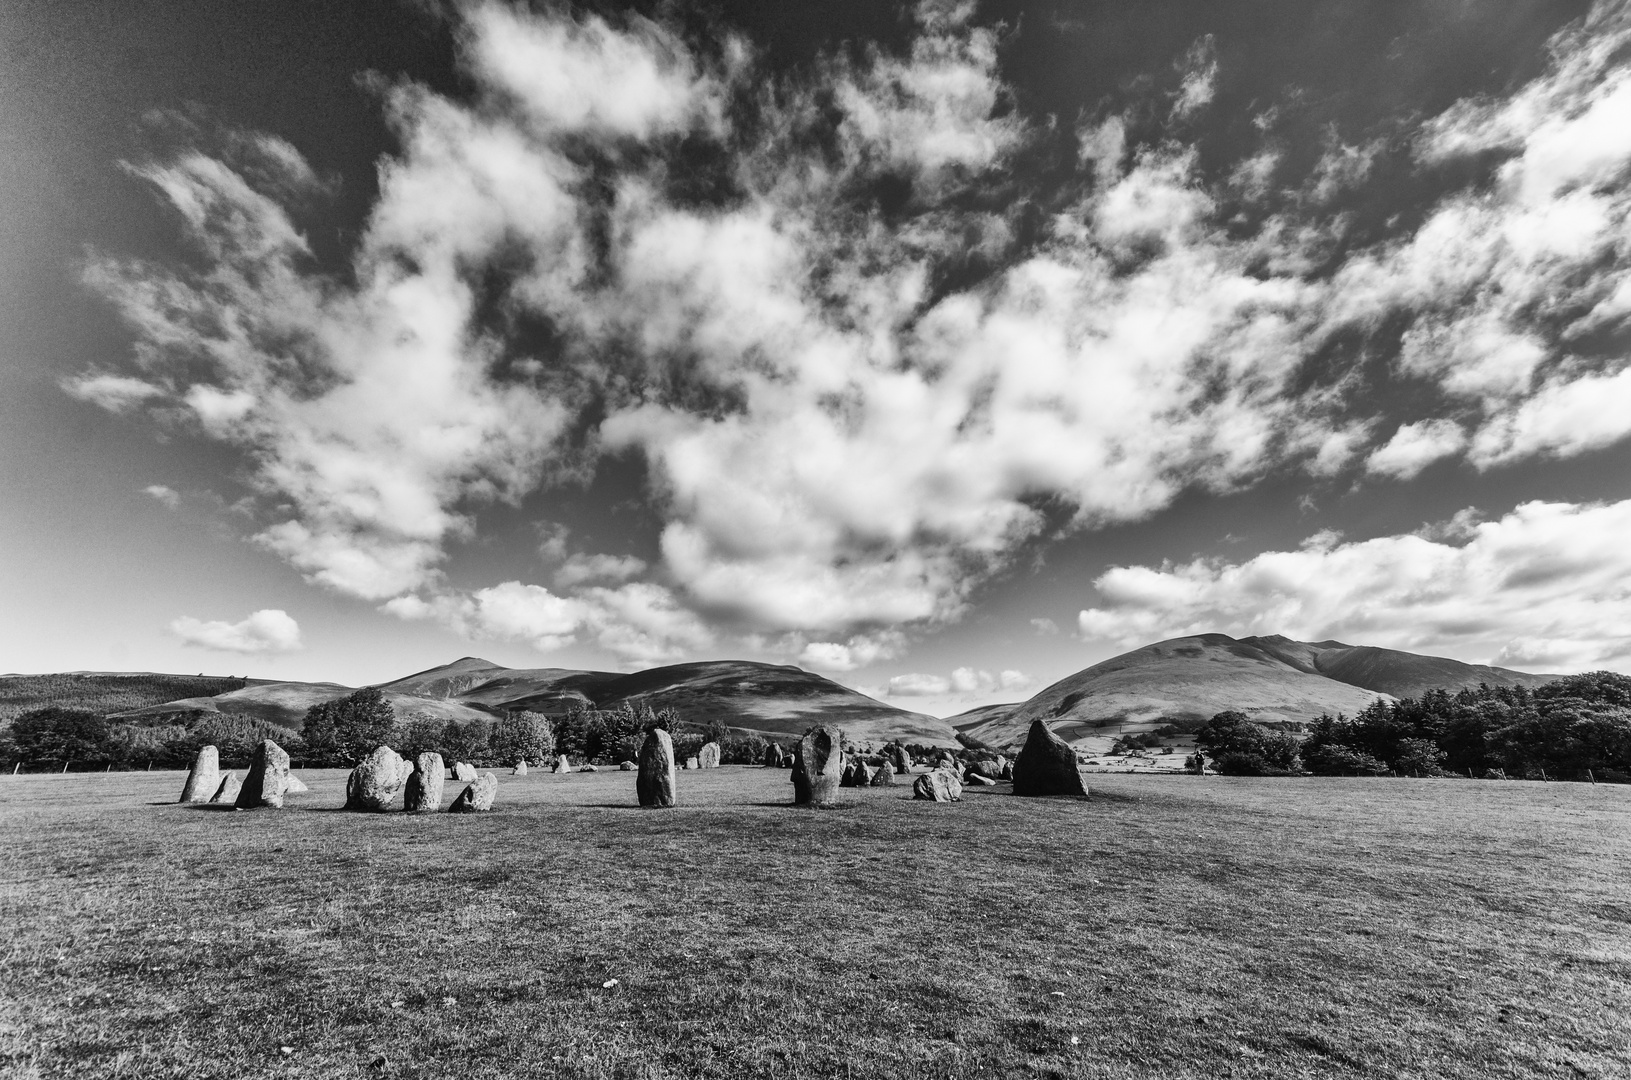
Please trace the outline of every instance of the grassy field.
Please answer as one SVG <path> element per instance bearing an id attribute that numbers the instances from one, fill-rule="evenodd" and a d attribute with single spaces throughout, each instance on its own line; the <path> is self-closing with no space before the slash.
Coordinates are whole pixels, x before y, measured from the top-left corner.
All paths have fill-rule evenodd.
<path id="1" fill-rule="evenodd" d="M 180 773 L 32 776 L 0 779 L 0 1075 L 8 1077 L 1112 1077 L 1335 1076 L 1602 1077 L 1631 1075 L 1631 788 L 1510 782 L 1095 776 L 1089 802 L 1017 800 L 1005 787 L 969 790 L 960 805 L 913 803 L 906 788 L 851 790 L 834 810 L 790 809 L 787 773 L 730 767 L 680 775 L 682 808 L 637 810 L 630 773 L 504 777 L 491 815 L 344 814 L 342 772 L 302 773 L 312 789 L 284 810 L 240 813 L 174 805 Z"/>

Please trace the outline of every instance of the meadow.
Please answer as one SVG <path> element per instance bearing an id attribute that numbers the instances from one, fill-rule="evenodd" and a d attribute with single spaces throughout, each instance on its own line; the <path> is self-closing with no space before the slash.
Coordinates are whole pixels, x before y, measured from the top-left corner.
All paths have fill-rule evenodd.
<path id="1" fill-rule="evenodd" d="M 182 773 L 27 775 L 0 780 L 0 1073 L 8 1077 L 1207 1077 L 1623 1077 L 1631 1068 L 1631 786 L 1449 780 L 1092 776 L 1089 801 L 1019 800 L 1000 787 L 967 790 L 961 804 L 914 803 L 906 786 L 848 791 L 835 809 L 792 809 L 787 772 L 732 767 L 679 774 L 682 807 L 640 811 L 631 773 L 500 775 L 499 803 L 490 815 L 343 813 L 343 771 L 301 772 L 311 789 L 280 811 L 237 812 L 176 804 Z"/>

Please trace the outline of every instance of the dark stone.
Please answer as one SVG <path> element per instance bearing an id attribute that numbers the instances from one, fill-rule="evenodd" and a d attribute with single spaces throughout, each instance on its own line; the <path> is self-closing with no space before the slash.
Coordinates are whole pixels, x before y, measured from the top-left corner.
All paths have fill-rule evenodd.
<path id="1" fill-rule="evenodd" d="M 1013 794 L 1023 796 L 1064 796 L 1087 797 L 1088 791 L 1077 768 L 1075 753 L 1071 747 L 1051 731 L 1043 720 L 1038 718 L 1031 725 L 1026 742 L 1013 767 Z"/>
<path id="2" fill-rule="evenodd" d="M 449 813 L 485 812 L 490 811 L 493 805 L 498 787 L 497 777 L 491 772 L 487 772 L 465 788 L 449 807 Z"/>
<path id="3" fill-rule="evenodd" d="M 282 808 L 289 774 L 289 755 L 273 741 L 269 739 L 261 742 L 254 750 L 248 770 L 234 803 L 240 809 L 267 807 Z"/>
<path id="4" fill-rule="evenodd" d="M 180 803 L 206 802 L 220 787 L 219 757 L 217 746 L 207 744 L 199 750 L 190 769 L 179 800 Z"/>
<path id="5" fill-rule="evenodd" d="M 858 788 L 870 786 L 876 770 L 863 759 L 853 757 L 847 763 L 844 770 L 841 786 Z"/>
<path id="6" fill-rule="evenodd" d="M 961 801 L 962 786 L 954 772 L 950 770 L 937 768 L 919 776 L 913 786 L 913 799 L 938 802 L 948 802 Z"/>
<path id="7" fill-rule="evenodd" d="M 403 770 L 406 763 L 391 747 L 381 745 L 354 768 L 348 778 L 345 808 L 349 810 L 378 812 L 387 810 L 405 784 L 412 772 Z"/>
<path id="8" fill-rule="evenodd" d="M 672 739 L 669 732 L 660 728 L 655 728 L 648 732 L 638 754 L 637 796 L 640 806 L 661 808 L 674 806 L 676 801 L 676 772 Z"/>
<path id="9" fill-rule="evenodd" d="M 995 781 L 1001 777 L 1001 766 L 998 759 L 992 757 L 977 759 L 969 762 L 964 771 L 964 779 L 966 780 L 973 776 L 979 776 Z"/>
<path id="10" fill-rule="evenodd" d="M 844 771 L 844 759 L 841 734 L 838 729 L 825 725 L 818 725 L 808 730 L 797 744 L 792 776 L 795 790 L 794 804 L 799 805 L 825 805 L 834 802 Z"/>
<path id="11" fill-rule="evenodd" d="M 702 746 L 697 754 L 698 767 L 704 769 L 717 768 L 720 763 L 721 748 L 717 742 L 709 742 Z"/>
<path id="12" fill-rule="evenodd" d="M 895 769 L 891 762 L 885 761 L 878 769 L 870 782 L 872 786 L 893 786 L 895 777 Z"/>
<path id="13" fill-rule="evenodd" d="M 414 772 L 410 776 L 404 788 L 404 809 L 410 812 L 434 812 L 440 809 L 442 799 L 445 771 L 443 760 L 438 752 L 425 752 L 416 759 Z"/>

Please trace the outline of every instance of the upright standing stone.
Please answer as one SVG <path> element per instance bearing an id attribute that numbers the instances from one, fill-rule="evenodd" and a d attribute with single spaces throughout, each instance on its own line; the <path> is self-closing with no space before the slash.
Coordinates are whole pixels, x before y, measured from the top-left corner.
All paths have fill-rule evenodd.
<path id="1" fill-rule="evenodd" d="M 960 801 L 962 791 L 962 787 L 953 769 L 936 768 L 918 777 L 913 786 L 914 799 L 938 802 L 947 802 Z"/>
<path id="2" fill-rule="evenodd" d="M 219 758 L 217 747 L 213 745 L 205 745 L 198 752 L 186 779 L 179 801 L 183 803 L 206 802 L 220 785 Z"/>
<path id="3" fill-rule="evenodd" d="M 528 765 L 525 760 L 521 760 L 516 763 L 513 771 L 516 776 L 524 776 L 528 774 Z"/>
<path id="4" fill-rule="evenodd" d="M 1013 794 L 1024 796 L 1067 796 L 1086 797 L 1088 793 L 1077 767 L 1076 757 L 1071 747 L 1051 731 L 1043 720 L 1038 718 L 1031 725 L 1026 742 L 1013 767 Z"/>
<path id="5" fill-rule="evenodd" d="M 890 760 L 886 760 L 878 769 L 871 781 L 871 786 L 890 786 L 894 785 L 895 772 L 894 767 Z"/>
<path id="6" fill-rule="evenodd" d="M 228 772 L 223 777 L 214 794 L 208 801 L 212 804 L 232 804 L 241 789 L 241 781 L 236 772 Z"/>
<path id="7" fill-rule="evenodd" d="M 676 770 L 672 740 L 669 731 L 654 727 L 647 735 L 638 753 L 637 797 L 642 807 L 673 807 L 676 801 Z"/>
<path id="8" fill-rule="evenodd" d="M 772 742 L 767 745 L 762 757 L 761 766 L 768 768 L 779 768 L 781 763 L 781 748 L 779 744 Z"/>
<path id="9" fill-rule="evenodd" d="M 348 778 L 345 808 L 350 810 L 369 811 L 382 811 L 387 810 L 412 773 L 404 773 L 403 767 L 406 762 L 389 747 L 381 745 L 355 767 Z"/>
<path id="10" fill-rule="evenodd" d="M 698 753 L 698 767 L 705 769 L 716 768 L 720 765 L 721 748 L 717 742 L 708 742 L 701 747 Z"/>
<path id="11" fill-rule="evenodd" d="M 824 805 L 833 803 L 844 772 L 844 760 L 841 731 L 826 725 L 818 725 L 808 730 L 797 744 L 792 776 L 795 790 L 794 805 Z"/>
<path id="12" fill-rule="evenodd" d="M 434 752 L 418 754 L 413 772 L 406 783 L 404 791 L 404 809 L 410 812 L 433 812 L 439 810 L 442 799 L 445 772 L 441 754 Z"/>
<path id="13" fill-rule="evenodd" d="M 271 739 L 262 741 L 253 752 L 248 770 L 234 804 L 239 809 L 266 807 L 282 808 L 289 772 L 289 755 Z"/>
<path id="14" fill-rule="evenodd" d="M 564 754 L 559 755 L 552 771 L 557 774 L 570 773 L 572 769 L 568 756 Z"/>
<path id="15" fill-rule="evenodd" d="M 465 788 L 449 807 L 449 813 L 485 812 L 491 810 L 499 784 L 496 777 L 492 772 L 487 772 Z"/>
<path id="16" fill-rule="evenodd" d="M 695 754 L 684 760 L 683 769 L 688 770 L 697 770 L 701 768 L 699 759 Z"/>
<path id="17" fill-rule="evenodd" d="M 453 767 L 453 778 L 457 781 L 468 782 L 473 781 L 478 777 L 475 768 L 470 764 L 463 762 L 456 762 Z"/>
<path id="18" fill-rule="evenodd" d="M 896 743 L 886 748 L 885 753 L 893 766 L 894 772 L 898 774 L 904 774 L 909 773 L 911 764 L 909 757 L 903 745 Z"/>

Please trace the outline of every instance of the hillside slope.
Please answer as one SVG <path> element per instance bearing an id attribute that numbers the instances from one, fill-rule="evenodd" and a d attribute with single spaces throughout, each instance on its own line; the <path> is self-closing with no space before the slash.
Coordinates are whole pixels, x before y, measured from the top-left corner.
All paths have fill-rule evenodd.
<path id="1" fill-rule="evenodd" d="M 1418 697 L 1428 689 L 1442 689 L 1452 692 L 1486 683 L 1492 686 L 1539 686 L 1559 676 L 1527 673 L 1492 666 L 1469 664 L 1452 659 L 1368 646 L 1352 646 L 1334 641 L 1303 643 L 1275 635 L 1240 639 L 1242 643 L 1260 649 L 1305 672 L 1321 675 L 1347 684 L 1399 698 Z"/>

